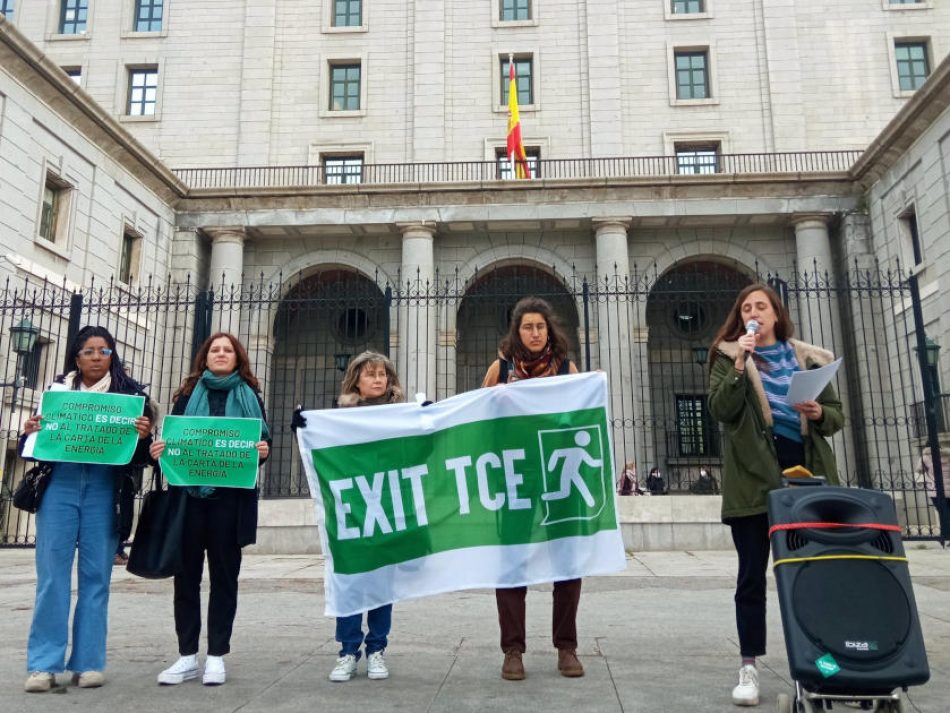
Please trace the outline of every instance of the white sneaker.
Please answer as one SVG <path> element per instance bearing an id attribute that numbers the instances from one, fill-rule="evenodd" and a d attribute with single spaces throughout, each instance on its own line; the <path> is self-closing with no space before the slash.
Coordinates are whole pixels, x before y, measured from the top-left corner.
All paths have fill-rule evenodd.
<path id="1" fill-rule="evenodd" d="M 25 692 L 48 692 L 55 684 L 55 678 L 54 674 L 47 672 L 31 672 L 26 680 L 24 688 Z"/>
<path id="2" fill-rule="evenodd" d="M 329 681 L 340 682 L 349 681 L 357 671 L 357 659 L 355 655 L 350 654 L 339 658 L 334 668 L 329 675 Z"/>
<path id="3" fill-rule="evenodd" d="M 182 656 L 171 666 L 160 673 L 157 678 L 159 684 L 164 685 L 177 685 L 189 680 L 197 678 L 199 671 L 198 666 L 197 655 L 189 655 L 187 656 Z"/>
<path id="4" fill-rule="evenodd" d="M 206 662 L 202 680 L 203 685 L 221 685 L 225 683 L 226 679 L 226 674 L 224 660 L 222 656 L 215 656 L 207 655 Z"/>
<path id="5" fill-rule="evenodd" d="M 739 675 L 739 682 L 732 692 L 732 700 L 735 705 L 744 706 L 755 706 L 759 704 L 759 690 L 758 673 L 756 667 L 750 664 L 745 664 L 740 668 Z"/>
<path id="6" fill-rule="evenodd" d="M 377 651 L 368 655 L 367 660 L 367 671 L 369 679 L 379 680 L 388 678 L 389 672 L 384 658 L 383 651 Z"/>

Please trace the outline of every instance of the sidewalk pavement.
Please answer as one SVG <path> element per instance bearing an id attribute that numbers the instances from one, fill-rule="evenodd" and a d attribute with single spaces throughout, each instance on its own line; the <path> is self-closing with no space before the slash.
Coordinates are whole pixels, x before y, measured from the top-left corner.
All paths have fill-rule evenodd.
<path id="1" fill-rule="evenodd" d="M 528 647 L 525 682 L 503 682 L 493 591 L 474 590 L 397 603 L 387 657 L 391 675 L 387 681 L 370 681 L 361 660 L 359 676 L 346 683 L 332 683 L 326 678 L 335 661 L 334 621 L 323 616 L 323 559 L 315 555 L 245 557 L 231 654 L 227 656 L 228 682 L 222 687 L 204 687 L 196 680 L 174 687 L 158 687 L 155 675 L 177 658 L 172 611 L 172 582 L 137 579 L 118 567 L 114 573 L 106 686 L 98 690 L 64 686 L 46 694 L 24 694 L 25 648 L 35 588 L 33 550 L 3 549 L 0 558 L 0 711 L 99 711 L 137 713 L 226 711 L 284 713 L 361 710 L 445 711 L 646 712 L 736 712 L 729 696 L 739 667 L 732 598 L 736 564 L 733 552 L 711 551 L 650 552 L 631 556 L 623 574 L 585 579 L 578 618 L 579 652 L 587 676 L 576 680 L 559 677 L 550 638 L 550 586 L 531 587 L 528 597 Z M 910 565 L 931 668 L 931 682 L 908 691 L 904 711 L 944 713 L 950 694 L 950 551 L 908 542 Z M 777 694 L 792 692 L 773 583 L 769 583 L 769 654 L 760 659 L 761 711 L 775 711 Z"/>

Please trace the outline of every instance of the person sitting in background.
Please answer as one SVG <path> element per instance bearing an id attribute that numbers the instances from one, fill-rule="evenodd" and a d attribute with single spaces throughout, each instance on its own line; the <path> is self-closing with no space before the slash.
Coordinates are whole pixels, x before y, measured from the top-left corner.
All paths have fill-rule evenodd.
<path id="1" fill-rule="evenodd" d="M 617 484 L 617 493 L 622 496 L 637 495 L 644 495 L 645 493 L 643 489 L 639 487 L 637 476 L 635 463 L 631 461 L 625 463 L 621 476 Z"/>
<path id="2" fill-rule="evenodd" d="M 933 463 L 930 446 L 923 448 L 915 470 L 915 482 L 924 485 L 925 489 L 935 508 L 939 509 L 937 494 L 935 483 Z M 940 454 L 941 467 L 945 501 L 950 495 L 950 448 L 940 447 Z"/>
<path id="3" fill-rule="evenodd" d="M 647 489 L 651 495 L 662 495 L 667 493 L 666 485 L 659 468 L 655 466 L 649 472 L 646 482 Z"/>
<path id="4" fill-rule="evenodd" d="M 719 484 L 715 477 L 710 474 L 707 468 L 701 466 L 698 479 L 690 484 L 690 492 L 694 494 L 719 494 Z"/>

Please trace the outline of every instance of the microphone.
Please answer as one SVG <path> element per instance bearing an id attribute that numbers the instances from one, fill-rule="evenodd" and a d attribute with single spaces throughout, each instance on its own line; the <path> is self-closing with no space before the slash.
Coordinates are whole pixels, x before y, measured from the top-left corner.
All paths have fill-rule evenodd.
<path id="1" fill-rule="evenodd" d="M 755 319 L 751 319 L 745 324 L 746 332 L 746 336 L 754 336 L 759 330 L 760 325 Z"/>

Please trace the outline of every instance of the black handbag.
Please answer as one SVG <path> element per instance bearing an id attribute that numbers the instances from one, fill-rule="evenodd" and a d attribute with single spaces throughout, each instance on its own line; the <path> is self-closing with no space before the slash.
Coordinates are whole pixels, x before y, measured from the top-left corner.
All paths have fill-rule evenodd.
<path id="1" fill-rule="evenodd" d="M 180 573 L 183 567 L 182 550 L 182 541 L 188 497 L 185 493 L 175 489 L 161 489 L 161 475 L 156 474 L 152 489 L 144 497 L 126 569 L 131 573 L 144 578 L 157 579 L 172 577 Z"/>
<path id="2" fill-rule="evenodd" d="M 26 472 L 14 491 L 13 498 L 14 507 L 32 513 L 36 513 L 41 503 L 45 491 L 49 484 L 52 473 L 52 464 L 41 462 Z"/>

